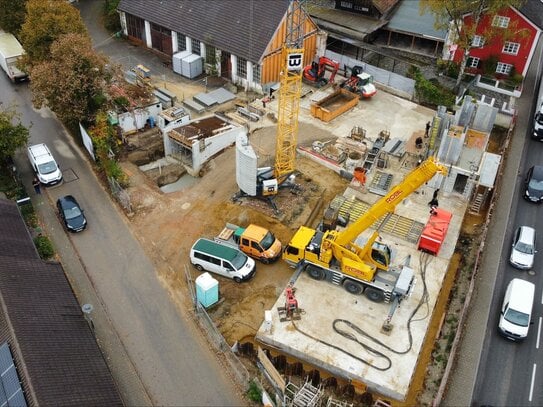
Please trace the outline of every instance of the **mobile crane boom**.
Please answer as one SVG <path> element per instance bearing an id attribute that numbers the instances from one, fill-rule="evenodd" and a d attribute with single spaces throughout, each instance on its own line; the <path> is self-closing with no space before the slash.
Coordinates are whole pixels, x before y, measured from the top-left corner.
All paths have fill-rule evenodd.
<path id="1" fill-rule="evenodd" d="M 356 222 L 341 231 L 335 230 L 321 231 L 302 226 L 295 234 L 285 249 L 282 258 L 293 265 L 300 265 L 316 280 L 327 279 L 335 283 L 344 285 L 347 290 L 353 293 L 358 294 L 371 286 L 367 296 L 374 301 L 381 301 L 388 298 L 381 293 L 392 293 L 397 281 L 402 280 L 399 275 L 396 282 L 387 281 L 386 284 L 375 280 L 385 280 L 384 275 L 377 276 L 376 273 L 389 271 L 390 264 L 390 249 L 385 245 L 376 241 L 379 234 L 375 231 L 362 247 L 355 243 L 356 238 L 384 215 L 393 212 L 396 206 L 413 192 L 438 173 L 445 175 L 448 171 L 431 156 L 410 173 L 386 195 L 369 208 Z"/>

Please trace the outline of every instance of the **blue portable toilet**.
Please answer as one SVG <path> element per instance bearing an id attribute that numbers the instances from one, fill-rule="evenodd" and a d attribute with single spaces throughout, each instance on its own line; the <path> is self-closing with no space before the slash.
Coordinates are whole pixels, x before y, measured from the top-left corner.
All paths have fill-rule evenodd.
<path id="1" fill-rule="evenodd" d="M 218 302 L 219 296 L 219 288 L 218 281 L 212 277 L 209 273 L 206 272 L 197 277 L 195 281 L 196 287 L 196 294 L 198 302 L 204 307 L 206 308 Z"/>
<path id="2" fill-rule="evenodd" d="M 150 128 L 154 128 L 155 126 L 155 118 L 151 116 L 148 118 L 149 126 Z"/>

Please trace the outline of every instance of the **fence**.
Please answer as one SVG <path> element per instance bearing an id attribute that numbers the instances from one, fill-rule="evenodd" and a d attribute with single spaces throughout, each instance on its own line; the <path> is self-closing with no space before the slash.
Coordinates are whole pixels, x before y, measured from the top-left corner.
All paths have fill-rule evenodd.
<path id="1" fill-rule="evenodd" d="M 230 372 L 234 375 L 237 382 L 242 387 L 245 392 L 248 388 L 251 376 L 243 364 L 235 354 L 213 322 L 211 318 L 203 306 L 198 302 L 194 288 L 194 284 L 188 267 L 185 264 L 184 268 L 187 284 L 193 305 L 194 315 L 200 327 L 206 335 L 213 347 L 223 355 L 230 368 Z"/>
<path id="2" fill-rule="evenodd" d="M 108 181 L 112 194 L 126 211 L 129 213 L 132 213 L 132 209 L 130 197 L 128 193 L 121 186 L 118 181 L 111 177 L 108 177 Z"/>
<path id="3" fill-rule="evenodd" d="M 339 62 L 341 66 L 345 66 L 351 68 L 354 66 L 363 66 L 365 71 L 372 75 L 375 82 L 387 88 L 388 91 L 402 97 L 412 100 L 415 93 L 415 82 L 414 80 L 390 71 L 361 61 L 357 59 L 328 50 L 325 51 L 325 56 Z"/>

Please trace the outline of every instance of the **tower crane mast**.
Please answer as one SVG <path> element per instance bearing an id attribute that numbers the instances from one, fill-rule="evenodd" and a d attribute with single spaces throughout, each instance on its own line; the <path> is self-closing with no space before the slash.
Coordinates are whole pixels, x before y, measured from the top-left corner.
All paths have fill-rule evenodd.
<path id="1" fill-rule="evenodd" d="M 295 169 L 295 161 L 298 131 L 298 121 L 302 84 L 304 43 L 305 14 L 302 7 L 305 0 L 291 0 L 286 17 L 286 33 L 285 40 L 282 46 L 282 64 L 279 93 L 278 110 L 278 121 L 276 139 L 276 146 L 274 170 L 274 175 L 280 185 Z"/>

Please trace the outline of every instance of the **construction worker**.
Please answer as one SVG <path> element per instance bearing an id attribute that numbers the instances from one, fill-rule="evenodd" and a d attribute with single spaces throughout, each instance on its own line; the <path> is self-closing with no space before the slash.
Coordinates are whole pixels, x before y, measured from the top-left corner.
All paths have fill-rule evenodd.
<path id="1" fill-rule="evenodd" d="M 35 193 L 37 194 L 41 194 L 41 189 L 40 182 L 37 177 L 34 177 L 32 184 L 34 188 Z"/>

